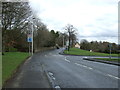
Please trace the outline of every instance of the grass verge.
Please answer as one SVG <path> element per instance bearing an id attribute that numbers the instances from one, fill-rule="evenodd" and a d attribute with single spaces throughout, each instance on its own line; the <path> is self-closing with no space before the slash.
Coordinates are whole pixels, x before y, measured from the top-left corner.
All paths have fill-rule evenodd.
<path id="1" fill-rule="evenodd" d="M 83 50 L 76 48 L 70 48 L 70 51 L 65 50 L 64 52 L 65 54 L 76 55 L 89 56 L 109 56 L 109 54 L 105 53 L 92 52 L 84 50 Z M 111 54 L 111 56 L 119 57 L 118 56 L 118 54 Z"/>
<path id="2" fill-rule="evenodd" d="M 105 58 L 94 58 L 97 59 L 102 60 L 111 61 L 120 62 L 120 60 L 117 58 L 111 58 L 113 59 Z"/>
<path id="3" fill-rule="evenodd" d="M 10 78 L 16 70 L 19 65 L 24 61 L 25 61 L 25 59 L 30 55 L 28 53 L 20 52 L 5 52 L 5 55 L 2 56 L 2 84 L 4 84 L 6 80 Z"/>

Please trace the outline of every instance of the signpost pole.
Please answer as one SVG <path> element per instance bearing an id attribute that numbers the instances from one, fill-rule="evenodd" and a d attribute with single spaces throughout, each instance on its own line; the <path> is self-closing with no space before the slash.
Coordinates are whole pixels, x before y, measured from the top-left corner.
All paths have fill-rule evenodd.
<path id="1" fill-rule="evenodd" d="M 29 57 L 30 55 L 30 42 L 28 42 L 29 44 Z"/>
<path id="2" fill-rule="evenodd" d="M 32 56 L 33 54 L 33 21 L 32 23 Z"/>
<path id="3" fill-rule="evenodd" d="M 111 59 L 111 50 L 112 44 L 109 44 L 110 54 L 109 58 Z"/>
<path id="4" fill-rule="evenodd" d="M 111 58 L 111 45 L 110 47 L 110 60 Z"/>

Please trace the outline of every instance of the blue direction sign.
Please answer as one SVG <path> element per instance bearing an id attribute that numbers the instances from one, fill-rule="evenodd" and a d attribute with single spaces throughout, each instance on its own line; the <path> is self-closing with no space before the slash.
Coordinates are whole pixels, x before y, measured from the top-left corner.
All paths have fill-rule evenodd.
<path id="1" fill-rule="evenodd" d="M 27 40 L 27 42 L 32 42 L 32 38 L 30 37 L 28 37 Z"/>
<path id="2" fill-rule="evenodd" d="M 27 42 L 32 42 L 32 36 L 33 35 L 29 34 L 28 33 Z"/>

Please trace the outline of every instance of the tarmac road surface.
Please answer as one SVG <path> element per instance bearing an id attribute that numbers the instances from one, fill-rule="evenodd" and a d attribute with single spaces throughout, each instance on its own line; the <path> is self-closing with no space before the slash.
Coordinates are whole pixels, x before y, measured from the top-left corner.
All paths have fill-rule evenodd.
<path id="1" fill-rule="evenodd" d="M 50 86 L 50 85 L 46 78 L 47 77 L 43 74 L 41 73 L 43 72 L 41 68 L 43 68 L 44 71 L 45 69 L 53 82 L 55 87 L 56 86 L 62 88 L 118 88 L 118 82 L 120 79 L 118 76 L 118 68 L 119 66 L 108 64 L 97 62 L 84 60 L 82 59 L 86 56 L 77 56 L 61 55 L 58 53 L 64 49 L 63 48 L 59 49 L 51 50 L 40 53 L 35 53 L 31 59 L 25 62 L 25 63 L 20 70 L 17 76 L 6 85 L 6 87 L 19 87 L 25 88 L 23 87 L 32 88 L 42 88 L 40 87 L 49 88 Z"/>

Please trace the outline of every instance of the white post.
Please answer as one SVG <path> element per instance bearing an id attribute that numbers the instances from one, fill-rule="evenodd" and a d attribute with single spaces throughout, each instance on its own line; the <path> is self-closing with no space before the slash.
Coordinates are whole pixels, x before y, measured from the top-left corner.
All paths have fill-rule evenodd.
<path id="1" fill-rule="evenodd" d="M 30 42 L 28 42 L 29 44 L 29 57 L 31 55 L 30 50 Z"/>
<path id="2" fill-rule="evenodd" d="M 33 48 L 34 50 L 33 45 L 33 21 L 32 23 L 32 56 L 33 54 Z M 31 19 L 33 20 L 33 18 Z"/>
<path id="3" fill-rule="evenodd" d="M 109 47 L 110 51 L 110 55 L 109 57 L 111 60 L 111 52 L 112 44 L 110 42 Z"/>

